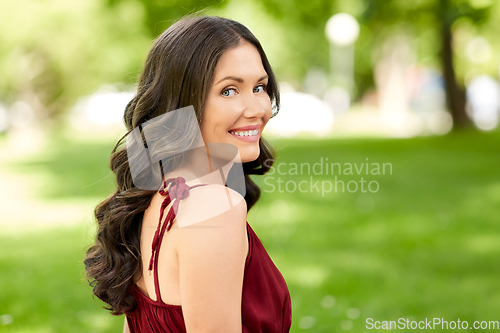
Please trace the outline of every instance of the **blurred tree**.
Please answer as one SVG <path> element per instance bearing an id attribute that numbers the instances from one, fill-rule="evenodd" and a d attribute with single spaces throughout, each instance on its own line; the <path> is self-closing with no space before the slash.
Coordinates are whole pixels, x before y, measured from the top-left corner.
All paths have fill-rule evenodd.
<path id="1" fill-rule="evenodd" d="M 134 0 L 93 0 L 77 1 L 55 0 L 26 0 L 21 2 L 15 1 L 2 3 L 0 14 L 0 25 L 2 29 L 0 36 L 0 100 L 7 104 L 12 104 L 16 101 L 23 101 L 34 110 L 36 121 L 47 124 L 59 119 L 75 102 L 81 96 L 93 93 L 102 85 L 124 82 L 129 85 L 135 83 L 146 54 L 154 37 L 177 18 L 188 13 L 221 2 L 212 0 L 156 1 Z"/>
<path id="2" fill-rule="evenodd" d="M 465 86 L 457 80 L 454 61 L 453 26 L 458 19 L 467 18 L 474 26 L 481 26 L 489 20 L 494 2 L 487 0 L 424 0 L 418 1 L 396 0 L 353 0 L 349 1 L 329 0 L 313 0 L 309 1 L 291 0 L 259 0 L 269 12 L 290 30 L 294 40 L 289 45 L 310 54 L 297 55 L 295 60 L 297 64 L 304 63 L 310 66 L 320 66 L 328 69 L 327 42 L 324 36 L 324 27 L 329 17 L 338 12 L 346 12 L 358 18 L 361 25 L 361 33 L 356 45 L 356 84 L 358 88 L 358 95 L 373 84 L 373 52 L 388 37 L 402 31 L 409 31 L 414 38 L 426 34 L 430 39 L 423 42 L 430 44 L 423 47 L 426 58 L 430 58 L 441 68 L 445 84 L 447 104 L 456 128 L 468 126 L 470 121 L 465 112 Z M 323 55 L 312 59 L 312 50 L 320 50 Z M 432 43 L 432 37 L 437 39 L 436 43 Z M 433 30 L 429 35 L 429 29 Z"/>
<path id="3" fill-rule="evenodd" d="M 455 128 L 467 127 L 471 124 L 465 109 L 466 102 L 464 85 L 457 80 L 454 60 L 453 25 L 459 18 L 466 18 L 476 25 L 481 25 L 490 19 L 491 6 L 488 1 L 454 0 L 434 0 L 409 2 L 404 0 L 366 0 L 369 6 L 362 18 L 371 29 L 378 29 L 381 25 L 388 26 L 403 26 L 411 30 L 415 36 L 430 28 L 435 29 L 439 35 L 439 41 L 436 45 L 438 49 L 437 56 L 439 60 L 445 84 L 447 105 L 452 116 Z"/>
<path id="4" fill-rule="evenodd" d="M 209 7 L 223 9 L 231 5 L 233 9 L 244 10 L 243 0 L 182 0 L 157 1 L 143 0 L 91 0 L 70 2 L 63 0 L 26 0 L 22 2 L 6 2 L 0 12 L 0 24 L 4 33 L 0 34 L 0 99 L 9 104 L 21 99 L 32 106 L 41 118 L 53 119 L 62 114 L 82 95 L 93 93 L 103 83 L 123 82 L 131 83 L 135 81 L 151 41 L 177 18 Z M 456 22 L 465 18 L 475 27 L 486 23 L 492 25 L 492 5 L 500 12 L 500 6 L 494 0 L 345 0 L 255 0 L 256 8 L 265 13 L 264 19 L 258 22 L 266 32 L 266 17 L 271 17 L 283 33 L 283 40 L 270 36 L 261 36 L 285 50 L 280 53 L 276 67 L 281 80 L 299 83 L 310 68 L 329 69 L 328 44 L 323 29 L 329 17 L 337 12 L 346 12 L 358 18 L 362 32 L 356 43 L 355 70 L 358 97 L 373 85 L 374 52 L 388 36 L 402 30 L 408 31 L 418 42 L 420 60 L 440 66 L 445 77 L 448 104 L 455 123 L 458 127 L 466 124 L 464 88 L 460 80 L 465 72 L 462 67 L 457 77 L 456 55 L 453 39 Z M 497 63 L 490 68 L 497 68 Z"/>
<path id="5" fill-rule="evenodd" d="M 321 68 L 328 72 L 329 68 L 329 45 L 325 35 L 325 26 L 328 19 L 334 14 L 340 12 L 346 12 L 356 17 L 360 17 L 366 9 L 366 3 L 362 0 L 343 1 L 339 0 L 311 0 L 307 1 L 293 0 L 257 0 L 267 12 L 281 24 L 286 32 L 284 47 L 288 50 L 287 59 L 281 59 L 286 61 L 286 66 L 280 66 L 286 69 L 279 75 L 282 80 L 301 82 L 307 71 L 313 68 Z M 372 57 L 370 49 L 372 35 L 361 22 L 361 33 L 356 43 L 355 63 L 356 83 L 357 96 L 374 85 Z"/>
<path id="6" fill-rule="evenodd" d="M 490 18 L 491 7 L 481 8 L 477 8 L 471 5 L 468 1 L 460 0 L 440 0 L 438 10 L 435 11 L 437 21 L 441 23 L 442 48 L 441 52 L 442 68 L 446 84 L 446 93 L 448 106 L 452 115 L 453 120 L 456 126 L 460 127 L 464 127 L 470 124 L 470 121 L 466 114 L 465 109 L 466 100 L 465 97 L 465 90 L 463 85 L 457 83 L 455 71 L 453 51 L 453 41 L 452 26 L 455 21 L 462 17 L 466 17 L 476 24 L 482 24 Z"/>
<path id="7" fill-rule="evenodd" d="M 104 83 L 133 82 L 150 40 L 143 37 L 145 33 L 141 27 L 142 14 L 140 9 L 131 2 L 110 10 L 98 0 L 75 1 L 51 0 L 42 1 L 28 0 L 20 2 L 5 2 L 0 13 L 1 30 L 9 32 L 0 35 L 0 99 L 10 104 L 20 100 L 26 103 L 35 111 L 35 120 L 50 123 L 54 120 L 58 120 L 80 96 L 93 93 Z"/>
<path id="8" fill-rule="evenodd" d="M 124 2 L 135 1 L 140 3 L 144 11 L 144 19 L 142 23 L 150 33 L 151 36 L 155 37 L 161 33 L 177 19 L 186 15 L 197 12 L 212 6 L 216 6 L 221 9 L 227 2 L 223 0 L 184 0 L 180 1 L 176 0 L 162 1 L 140 0 L 107 0 L 108 5 L 111 9 Z"/>

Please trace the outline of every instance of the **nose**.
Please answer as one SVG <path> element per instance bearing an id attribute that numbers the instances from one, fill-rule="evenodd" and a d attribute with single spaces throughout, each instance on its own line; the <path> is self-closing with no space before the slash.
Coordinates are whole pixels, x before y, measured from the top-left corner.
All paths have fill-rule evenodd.
<path id="1" fill-rule="evenodd" d="M 248 118 L 263 118 L 266 112 L 265 105 L 262 104 L 261 98 L 258 97 L 254 94 L 250 94 L 252 95 L 247 96 L 245 100 L 245 105 L 244 116 Z"/>

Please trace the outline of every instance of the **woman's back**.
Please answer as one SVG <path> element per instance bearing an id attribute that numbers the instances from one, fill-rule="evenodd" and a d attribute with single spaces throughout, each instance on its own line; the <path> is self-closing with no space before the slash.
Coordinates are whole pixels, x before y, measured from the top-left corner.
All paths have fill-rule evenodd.
<path id="1" fill-rule="evenodd" d="M 189 196 L 181 200 L 172 225 L 168 232 L 164 232 L 162 243 L 158 253 L 159 260 L 158 273 L 161 278 L 158 283 L 164 303 L 180 305 L 181 301 L 179 278 L 179 260 L 178 255 L 179 243 L 184 238 L 182 234 L 185 230 L 181 223 L 187 220 L 192 223 L 196 221 L 207 220 L 204 224 L 210 224 L 209 217 L 222 214 L 228 207 L 223 203 L 231 200 L 231 204 L 235 206 L 239 204 L 244 205 L 244 199 L 236 192 L 221 185 L 205 184 L 189 191 Z M 139 288 L 145 295 L 149 295 L 151 299 L 155 299 L 155 288 L 153 275 L 148 270 L 152 252 L 151 247 L 154 236 L 158 227 L 162 204 L 165 198 L 158 191 L 153 197 L 148 208 L 144 213 L 142 225 L 141 236 L 142 275 L 136 283 Z M 238 205 L 240 218 L 241 231 L 246 230 L 242 238 L 247 248 L 246 223 L 246 208 Z M 194 229 L 198 232 L 206 232 L 205 225 L 198 223 L 188 228 Z M 172 207 L 165 207 L 162 223 L 166 218 L 167 212 Z M 200 182 L 187 182 L 192 186 Z M 246 248 L 245 255 L 249 252 Z M 229 198 L 226 193 L 230 193 Z"/>
<path id="2" fill-rule="evenodd" d="M 180 233 L 187 232 L 206 233 L 208 225 L 197 224 L 186 227 L 192 229 L 180 228 L 175 222 L 171 229 L 164 233 L 160 248 L 155 251 L 159 254 L 158 265 L 154 267 L 153 274 L 144 274 L 131 291 L 138 304 L 137 311 L 127 316 L 131 332 L 186 332 L 186 328 L 179 282 L 179 267 L 178 252 L 179 242 L 187 242 L 190 238 L 183 237 Z M 291 324 L 291 306 L 289 293 L 284 279 L 268 255 L 262 244 L 246 220 L 244 226 L 245 233 L 244 246 L 245 251 L 243 280 L 240 286 L 241 304 L 233 304 L 231 311 L 241 311 L 241 324 L 243 332 L 288 332 Z M 143 266 L 147 272 L 151 252 L 150 248 L 153 236 L 157 228 L 153 220 L 160 217 L 159 199 L 156 195 L 144 216 L 143 231 L 141 238 L 141 252 L 143 256 Z M 179 207 L 179 215 L 186 209 L 192 209 L 195 201 L 205 197 L 210 193 L 212 202 L 216 198 L 221 201 L 214 192 L 214 184 L 207 187 L 189 191 L 190 201 L 186 205 Z M 212 302 L 216 307 L 218 295 L 213 295 L 211 299 L 206 300 L 208 305 Z M 216 227 L 212 232 L 218 232 Z M 228 192 L 232 191 L 224 187 Z M 199 274 L 211 274 L 205 272 Z"/>

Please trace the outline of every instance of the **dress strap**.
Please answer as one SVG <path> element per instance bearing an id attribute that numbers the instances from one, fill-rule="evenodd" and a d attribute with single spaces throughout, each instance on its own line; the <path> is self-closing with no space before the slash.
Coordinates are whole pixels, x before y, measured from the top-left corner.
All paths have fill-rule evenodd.
<path id="1" fill-rule="evenodd" d="M 165 231 L 169 231 L 172 226 L 175 215 L 175 211 L 177 211 L 180 201 L 181 200 L 189 196 L 189 190 L 201 186 L 208 185 L 206 184 L 197 184 L 189 187 L 183 177 L 178 177 L 176 178 L 170 178 L 164 181 L 162 186 L 159 191 L 162 196 L 166 196 L 162 203 L 160 210 L 160 216 L 155 234 L 154 235 L 152 243 L 152 252 L 148 270 L 150 271 L 154 269 L 154 280 L 156 296 L 157 296 L 157 301 L 162 302 L 159 285 L 158 268 L 158 261 L 159 251 Z M 172 202 L 172 205 L 168 212 L 164 223 L 162 225 L 162 221 L 165 209 L 171 204 Z"/>

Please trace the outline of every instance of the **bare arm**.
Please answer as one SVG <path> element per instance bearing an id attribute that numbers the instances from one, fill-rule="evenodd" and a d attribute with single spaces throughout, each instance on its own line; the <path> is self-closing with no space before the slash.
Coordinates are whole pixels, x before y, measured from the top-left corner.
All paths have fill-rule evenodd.
<path id="1" fill-rule="evenodd" d="M 189 227 L 181 228 L 180 241 L 178 247 L 180 289 L 183 311 L 187 332 L 202 333 L 220 332 L 235 333 L 242 333 L 241 313 L 242 289 L 245 261 L 248 248 L 246 229 L 246 204 L 244 200 L 227 211 L 217 216 Z"/>

